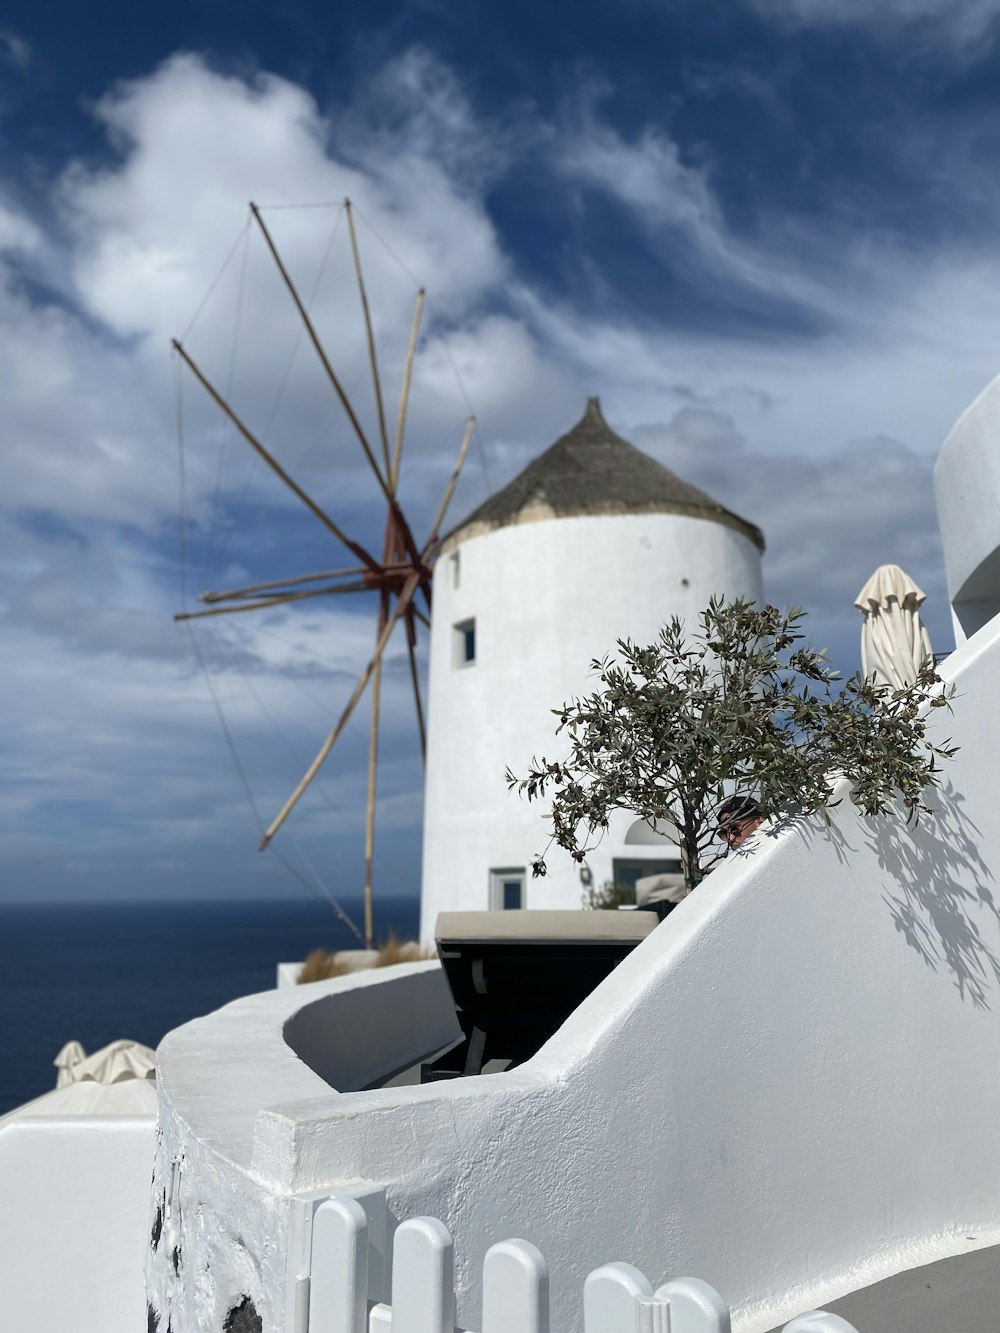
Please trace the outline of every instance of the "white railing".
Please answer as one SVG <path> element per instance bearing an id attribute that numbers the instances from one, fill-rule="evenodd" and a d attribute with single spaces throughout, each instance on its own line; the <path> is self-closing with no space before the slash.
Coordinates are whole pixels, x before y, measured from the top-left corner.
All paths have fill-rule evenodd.
<path id="1" fill-rule="evenodd" d="M 368 1305 L 368 1223 L 364 1207 L 353 1197 L 335 1196 L 318 1206 L 313 1221 L 309 1279 L 300 1281 L 294 1333 L 456 1333 L 452 1237 L 439 1220 L 427 1216 L 402 1222 L 394 1233 L 390 1304 Z M 583 1286 L 584 1333 L 731 1333 L 730 1312 L 719 1293 L 700 1279 L 678 1278 L 655 1289 L 639 1270 L 625 1263 L 610 1263 L 590 1273 Z M 548 1268 L 542 1253 L 529 1242 L 513 1238 L 494 1245 L 485 1255 L 480 1333 L 549 1333 Z M 784 1333 L 856 1333 L 852 1326 L 835 1314 L 820 1311 L 800 1316 L 785 1325 Z"/>

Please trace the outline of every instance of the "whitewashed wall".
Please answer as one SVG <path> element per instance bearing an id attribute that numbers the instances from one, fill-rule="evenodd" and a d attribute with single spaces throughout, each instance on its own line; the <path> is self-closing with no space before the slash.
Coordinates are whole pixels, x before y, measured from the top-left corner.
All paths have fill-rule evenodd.
<path id="1" fill-rule="evenodd" d="M 869 829 L 842 806 L 831 835 L 785 829 L 722 868 L 625 961 L 528 1066 L 488 1079 L 288 1106 L 258 1118 L 254 1165 L 288 1189 L 310 1189 L 354 1175 L 386 1184 L 394 1212 L 438 1215 L 467 1246 L 458 1256 L 460 1319 L 476 1303 L 479 1264 L 490 1238 L 515 1231 L 539 1246 L 565 1278 L 553 1287 L 554 1324 L 574 1328 L 569 1285 L 618 1246 L 648 1273 L 696 1272 L 714 1284 L 752 1330 L 878 1276 L 995 1233 L 1000 1211 L 1000 1063 L 994 1057 L 1000 1043 L 1000 835 L 996 776 L 1000 742 L 1000 625 L 994 623 L 948 662 L 961 691 L 953 720 L 941 709 L 934 724 L 964 747 L 947 772 L 954 789 L 939 820 L 915 831 Z"/>
<path id="2" fill-rule="evenodd" d="M 0 1127 L 0 1328 L 11 1333 L 134 1333 L 145 1326 L 144 1261 L 148 1240 L 149 1182 L 153 1162 L 155 1117 L 20 1117 Z"/>
<path id="3" fill-rule="evenodd" d="M 270 1332 L 285 1328 L 286 1301 L 295 1301 L 286 1281 L 286 1266 L 304 1242 L 312 1213 L 281 1187 L 260 1177 L 253 1167 L 255 1123 L 259 1109 L 289 1096 L 339 1098 L 335 1088 L 354 1091 L 393 1074 L 459 1037 L 452 1000 L 437 961 L 394 966 L 243 998 L 166 1036 L 157 1051 L 159 1126 L 149 1225 L 144 1227 L 150 1333 L 222 1333 L 226 1318 L 247 1299 Z"/>
<path id="4" fill-rule="evenodd" d="M 758 837 L 699 888 L 593 993 L 533 1061 L 511 1072 L 423 1087 L 318 1095 L 292 1069 L 245 1094 L 240 1142 L 233 1147 L 204 1081 L 213 1049 L 182 1028 L 161 1051 L 172 1152 L 188 1152 L 185 1190 L 202 1201 L 194 1220 L 180 1226 L 195 1265 L 173 1281 L 173 1333 L 215 1333 L 225 1304 L 198 1303 L 200 1266 L 209 1253 L 215 1292 L 247 1289 L 263 1307 L 264 1329 L 278 1329 L 298 1261 L 290 1217 L 313 1198 L 366 1181 L 385 1190 L 391 1219 L 426 1214 L 441 1218 L 456 1238 L 457 1321 L 466 1327 L 477 1316 L 482 1259 L 493 1241 L 515 1233 L 541 1248 L 552 1268 L 552 1326 L 568 1333 L 581 1329 L 578 1291 L 587 1271 L 617 1254 L 657 1279 L 694 1272 L 716 1286 L 734 1310 L 737 1333 L 760 1333 L 793 1314 L 904 1268 L 999 1239 L 1000 1201 L 1000 815 L 996 799 L 1000 728 L 1000 625 L 997 620 L 945 664 L 959 691 L 954 718 L 935 712 L 934 729 L 960 743 L 938 819 L 910 832 L 896 825 L 871 828 L 841 805 L 831 831 L 789 828 Z M 183 1098 L 170 1097 L 175 1079 L 187 1083 Z"/>
<path id="5" fill-rule="evenodd" d="M 593 658 L 614 652 L 619 637 L 648 644 L 675 613 L 692 624 L 714 594 L 761 598 L 760 552 L 744 535 L 710 520 L 655 514 L 569 517 L 516 525 L 471 538 L 458 544 L 459 580 L 456 588 L 451 552 L 438 561 L 431 643 L 421 922 L 421 938 L 431 939 L 439 911 L 487 908 L 490 869 L 525 867 L 546 847 L 547 831 L 540 808 L 507 792 L 506 767 L 523 776 L 533 755 L 560 753 L 551 710 L 570 697 L 597 686 L 588 666 Z M 527 881 L 526 907 L 578 908 L 581 898 L 580 868 L 558 849 L 550 858 L 547 877 Z M 623 815 L 588 861 L 596 888 L 612 878 L 612 858 L 663 856 L 663 849 L 623 845 L 630 820 Z M 476 625 L 476 663 L 456 668 L 452 627 L 472 618 Z"/>
<path id="6" fill-rule="evenodd" d="M 934 484 L 956 639 L 960 643 L 1000 610 L 1000 376 L 994 380 L 961 416 L 943 445 L 935 467 Z"/>

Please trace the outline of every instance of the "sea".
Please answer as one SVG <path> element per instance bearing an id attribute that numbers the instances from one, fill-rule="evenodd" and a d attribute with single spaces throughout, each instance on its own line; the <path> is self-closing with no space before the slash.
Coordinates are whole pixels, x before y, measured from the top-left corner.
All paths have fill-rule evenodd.
<path id="1" fill-rule="evenodd" d="M 244 995 L 275 988 L 277 963 L 301 960 L 314 948 L 332 950 L 359 947 L 356 939 L 325 902 L 292 898 L 280 901 L 89 903 L 0 906 L 0 1114 L 56 1087 L 54 1059 L 66 1041 L 77 1039 L 89 1053 L 118 1038 L 132 1039 L 154 1048 L 168 1031 Z M 394 934 L 402 940 L 417 937 L 420 904 L 417 896 L 379 896 L 375 909 L 376 943 Z M 344 898 L 340 905 L 355 922 L 363 919 L 361 901 Z"/>

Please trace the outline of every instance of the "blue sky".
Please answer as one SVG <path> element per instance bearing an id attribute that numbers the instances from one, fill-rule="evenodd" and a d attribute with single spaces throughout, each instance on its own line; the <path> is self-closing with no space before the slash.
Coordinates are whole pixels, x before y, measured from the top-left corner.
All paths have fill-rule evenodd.
<path id="1" fill-rule="evenodd" d="M 392 397 L 417 277 L 431 297 L 417 372 L 403 490 L 418 530 L 429 522 L 472 402 L 481 426 L 451 516 L 468 511 L 574 422 L 591 392 L 622 434 L 765 529 L 768 597 L 808 607 L 812 634 L 847 674 L 858 666 L 857 590 L 879 562 L 899 562 L 928 592 L 926 617 L 936 648 L 952 644 L 931 489 L 932 461 L 951 423 L 1000 368 L 1000 0 L 626 0 L 616 5 L 425 3 L 334 8 L 314 5 L 7 6 L 0 34 L 0 561 L 3 565 L 5 743 L 0 753 L 3 899 L 274 895 L 305 891 L 278 863 L 255 852 L 255 828 L 186 633 L 170 620 L 180 603 L 176 402 L 168 340 L 188 330 L 186 343 L 333 514 L 374 545 L 379 541 L 375 491 L 312 363 L 297 354 L 296 327 L 256 236 L 245 231 L 246 203 L 314 204 L 354 198 Z M 335 717 L 372 640 L 370 608 L 316 603 L 204 628 L 199 638 L 262 813 L 281 802 Z M 348 563 L 257 469 L 188 385 L 184 392 L 190 589 Z M 300 874 L 350 895 L 360 886 L 365 711 L 289 830 L 283 850 Z M 361 328 L 342 318 L 349 286 L 342 217 L 334 207 L 266 213 L 295 274 L 311 292 L 344 378 L 366 402 Z M 377 878 L 390 891 L 416 889 L 420 838 L 419 759 L 404 658 L 389 660 Z"/>

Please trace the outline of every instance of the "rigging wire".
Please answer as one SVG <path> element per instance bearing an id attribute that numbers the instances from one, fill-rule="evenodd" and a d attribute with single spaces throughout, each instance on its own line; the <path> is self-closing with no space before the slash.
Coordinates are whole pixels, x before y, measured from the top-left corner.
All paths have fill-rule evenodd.
<path id="1" fill-rule="evenodd" d="M 180 563 L 180 598 L 182 611 L 187 611 L 187 578 L 188 546 L 187 535 L 188 517 L 185 446 L 183 396 L 183 370 L 177 350 L 172 350 L 174 377 L 176 423 L 178 436 L 179 484 L 179 531 Z"/>
<path id="2" fill-rule="evenodd" d="M 344 215 L 343 203 L 340 203 L 314 281 L 312 289 L 305 304 L 306 311 L 310 313 L 318 296 L 320 287 L 325 276 L 337 234 Z M 300 322 L 291 354 L 280 386 L 265 427 L 264 438 L 266 439 L 271 429 L 294 362 L 305 336 L 304 326 Z"/>
<path id="3" fill-rule="evenodd" d="M 265 831 L 265 826 L 252 792 L 247 774 L 226 719 L 212 678 L 193 627 L 190 623 L 186 622 L 184 627 L 188 630 L 194 651 L 200 666 L 229 751 L 236 767 L 251 814 L 262 838 Z M 318 877 L 313 885 L 280 853 L 271 847 L 274 856 L 296 880 L 312 892 L 318 889 L 340 921 L 364 944 L 364 937 L 359 929 Z"/>
<path id="4" fill-rule="evenodd" d="M 334 201 L 324 202 L 300 203 L 257 204 L 258 211 L 302 210 L 343 208 L 343 199 Z"/>
<path id="5" fill-rule="evenodd" d="M 382 235 L 367 216 L 354 204 L 354 212 L 363 222 L 374 237 L 409 279 L 418 287 L 423 286 L 409 267 Z M 438 334 L 468 412 L 470 416 L 476 416 L 473 406 L 452 353 L 442 322 L 438 329 Z M 488 496 L 492 495 L 493 491 L 486 455 L 485 442 L 479 429 L 478 422 L 473 430 L 479 447 L 478 451 Z M 433 303 L 428 296 L 425 301 L 430 312 L 434 309 Z"/>
<path id="6" fill-rule="evenodd" d="M 345 374 L 341 376 L 347 398 L 353 402 L 361 385 L 367 381 L 371 381 L 371 371 L 369 365 L 363 362 L 355 373 L 349 380 Z M 381 343 L 391 343 L 403 328 L 408 328 L 412 318 L 407 311 L 401 311 L 387 332 L 382 335 Z M 316 445 L 315 440 L 310 448 L 310 453 L 304 456 L 303 461 L 315 451 Z"/>
<path id="7" fill-rule="evenodd" d="M 260 438 L 266 441 L 269 437 L 305 336 L 305 329 L 300 322 L 266 421 Z M 254 455 L 248 459 L 242 490 L 231 509 L 231 519 L 221 547 L 217 548 L 217 556 L 220 562 L 228 553 L 233 533 L 238 526 L 237 520 L 246 506 L 248 493 L 255 477 L 259 475 L 261 465 L 258 457 Z M 333 223 L 313 284 L 312 290 L 305 304 L 309 312 L 313 307 L 326 272 L 336 236 L 342 220 L 344 211 L 342 202 Z M 207 577 L 207 562 L 202 577 Z"/>
<path id="8" fill-rule="evenodd" d="M 249 254 L 249 225 L 243 231 L 243 255 L 240 262 L 240 280 L 236 292 L 236 315 L 233 321 L 232 343 L 229 349 L 229 366 L 225 383 L 225 399 L 232 399 L 232 386 L 236 376 L 236 350 L 239 346 L 240 330 L 243 325 L 243 308 L 247 284 L 247 261 Z M 223 474 L 229 441 L 236 435 L 236 427 L 230 422 L 228 431 L 224 433 L 219 449 L 219 467 L 217 467 L 211 508 L 212 522 L 209 526 L 200 573 L 201 584 L 203 588 L 207 579 L 209 562 L 212 558 L 212 547 L 219 524 L 215 521 L 219 511 L 219 503 L 223 489 Z"/>
<path id="9" fill-rule="evenodd" d="M 248 674 L 240 673 L 242 683 L 246 686 L 282 744 L 294 761 L 300 772 L 304 771 L 307 766 L 293 746 L 262 699 Z M 329 807 L 330 811 L 347 830 L 352 833 L 358 832 L 341 809 L 333 800 L 322 783 L 317 780 L 316 787 L 323 795 Z"/>
<path id="10" fill-rule="evenodd" d="M 343 670 L 343 661 L 303 646 L 275 633 L 258 621 L 255 627 L 255 633 L 262 634 L 292 649 L 296 652 L 326 663 Z M 330 717 L 335 719 L 340 716 L 339 711 L 328 702 L 308 689 L 296 676 L 289 675 L 285 678 L 307 698 L 318 706 Z M 395 763 L 423 783 L 426 774 L 406 761 L 397 759 Z M 367 741 L 367 736 L 353 719 L 348 719 L 344 729 L 361 741 Z"/>
<path id="11" fill-rule="evenodd" d="M 308 767 L 295 749 L 260 696 L 249 674 L 238 671 L 241 680 L 252 695 L 277 736 L 301 771 Z M 359 832 L 342 809 L 334 800 L 321 780 L 317 777 L 315 785 L 322 795 L 330 811 L 348 832 L 355 833 Z M 376 865 L 381 870 L 388 870 L 403 888 L 409 887 L 407 877 L 393 862 L 385 858 L 383 854 L 376 852 Z M 295 686 L 311 701 L 333 713 L 327 704 L 309 691 L 292 675 L 283 678 Z M 349 722 L 348 729 L 360 739 L 367 740 L 360 731 Z M 408 769 L 422 780 L 424 774 L 417 774 L 415 769 Z M 305 856 L 299 848 L 299 856 Z M 409 766 L 402 764 L 405 769 Z"/>
<path id="12" fill-rule="evenodd" d="M 222 279 L 236 253 L 245 233 L 249 230 L 252 220 L 248 211 L 247 218 L 225 258 L 217 273 L 181 336 L 180 340 L 183 344 L 187 339 Z"/>
<path id="13" fill-rule="evenodd" d="M 175 401 L 177 410 L 180 505 L 180 577 L 182 610 L 187 608 L 187 516 L 188 512 L 183 404 L 183 368 L 175 354 Z M 200 645 L 190 622 L 185 623 L 198 661 L 229 750 L 237 770 L 253 818 L 262 837 L 265 828 L 251 790 L 247 776 L 227 723 Z M 275 859 L 305 887 L 314 891 L 317 885 L 337 917 L 364 944 L 364 937 L 358 928 L 312 870 L 316 883 L 313 885 L 271 845 L 270 849 Z"/>
<path id="14" fill-rule="evenodd" d="M 210 510 L 211 518 L 203 556 L 201 563 L 200 578 L 203 588 L 206 583 L 215 535 L 219 526 L 218 521 L 224 467 L 228 443 L 236 433 L 235 426 L 229 422 L 229 429 L 224 433 L 220 446 L 214 491 Z M 231 399 L 234 379 L 237 350 L 242 323 L 245 295 L 250 233 L 249 223 L 244 231 L 237 299 L 226 384 L 224 395 L 227 400 Z"/>
<path id="15" fill-rule="evenodd" d="M 475 418 L 473 433 L 479 446 L 478 452 L 488 499 L 493 493 L 493 486 L 489 471 L 485 444 L 470 397 L 465 388 L 460 372 L 453 356 L 446 334 L 441 330 L 439 334 L 441 342 L 470 416 Z M 433 308 L 432 303 L 427 302 Z"/>

